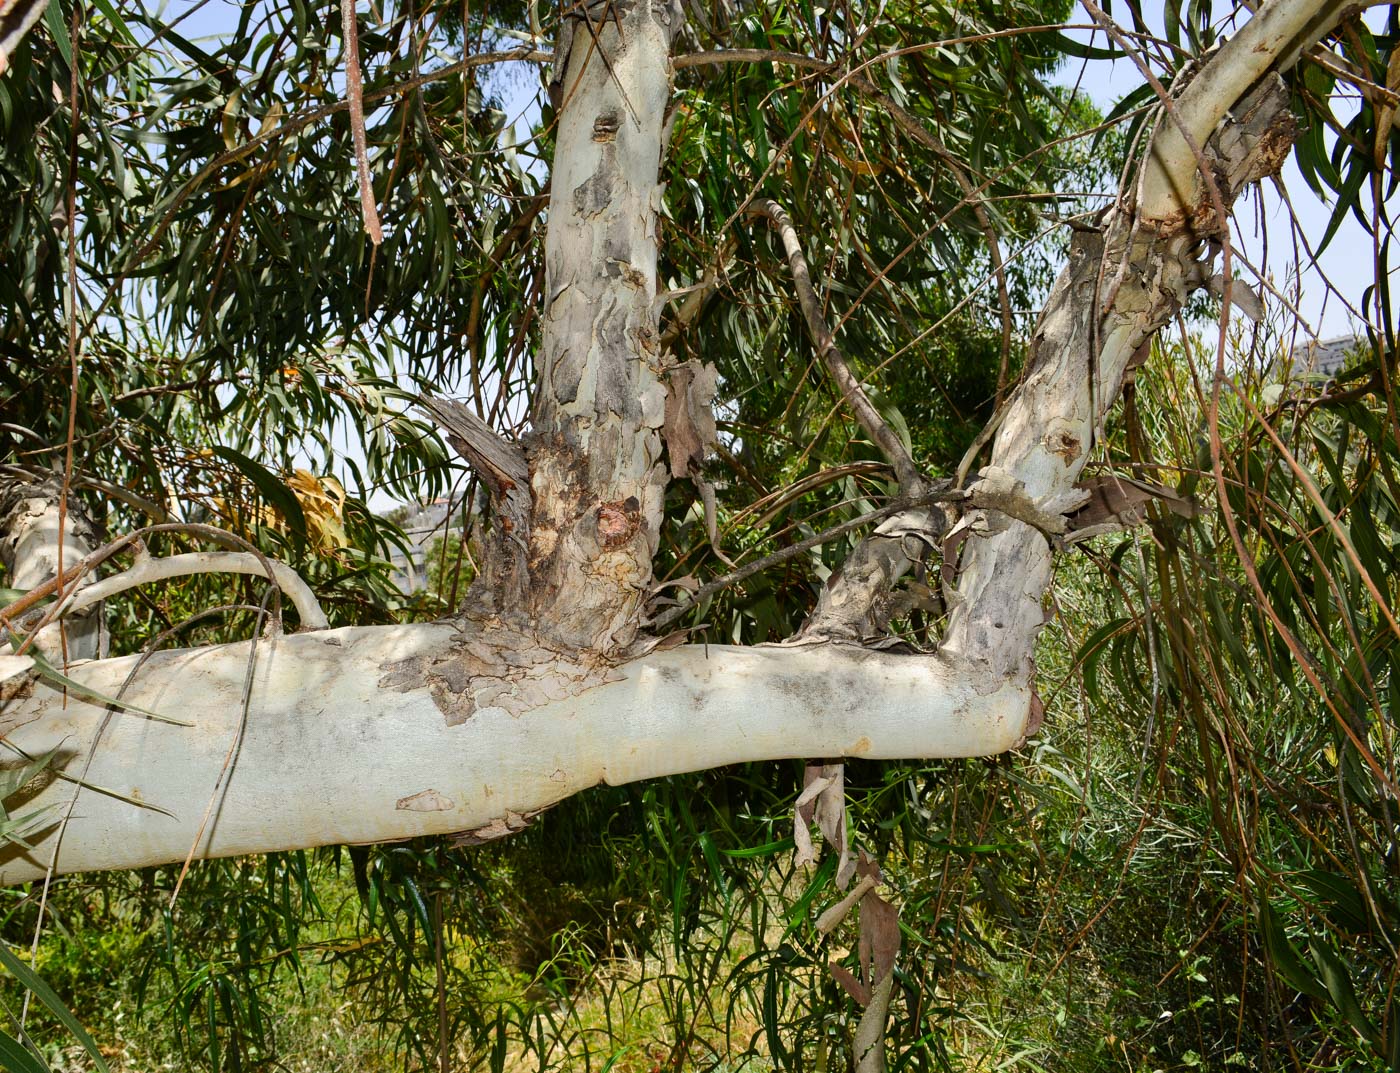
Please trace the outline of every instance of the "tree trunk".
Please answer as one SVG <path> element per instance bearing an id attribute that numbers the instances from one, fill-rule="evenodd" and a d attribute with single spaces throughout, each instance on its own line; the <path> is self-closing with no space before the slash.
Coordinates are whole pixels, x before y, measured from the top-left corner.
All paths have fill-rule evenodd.
<path id="1" fill-rule="evenodd" d="M 524 607 L 538 637 L 559 650 L 589 649 L 608 655 L 620 654 L 635 640 L 652 580 L 652 560 L 658 545 L 666 482 L 659 431 L 666 411 L 657 294 L 657 221 L 661 200 L 658 174 L 664 114 L 671 95 L 670 46 L 682 18 L 678 4 L 639 2 L 585 5 L 567 19 L 557 54 L 559 123 L 546 244 L 546 304 L 527 449 L 534 506 L 529 535 L 529 589 Z"/>
<path id="2" fill-rule="evenodd" d="M 9 587 L 28 591 L 57 577 L 60 567 L 68 572 L 101 542 L 101 530 L 78 501 L 71 495 L 62 511 L 62 480 L 56 475 L 34 480 L 15 477 L 0 478 L 0 561 L 9 575 Z M 101 603 L 69 616 L 42 631 L 35 644 L 56 663 L 105 657 L 107 636 Z M 79 588 L 91 585 L 91 577 L 79 580 Z"/>
<path id="3" fill-rule="evenodd" d="M 544 338 L 530 434 L 523 453 L 468 420 L 458 436 L 501 500 L 490 576 L 500 585 L 456 625 L 343 630 L 153 656 L 143 668 L 132 659 L 89 662 L 70 671 L 99 701 L 63 700 L 32 677 L 3 683 L 0 731 L 30 756 L 60 746 L 56 768 L 75 775 L 92 749 L 90 784 L 171 810 L 173 817 L 90 788 L 78 794 L 57 869 L 125 867 L 202 857 L 466 830 L 484 838 L 508 833 L 533 812 L 599 781 L 622 782 L 747 760 L 809 756 L 934 757 L 997 754 L 1020 740 L 1032 712 L 1032 653 L 1050 573 L 1050 544 L 1044 532 L 1003 510 L 973 509 L 959 523 L 968 534 L 949 631 L 937 656 L 880 655 L 845 646 L 748 650 L 696 645 L 618 663 L 650 642 L 637 639 L 659 530 L 666 473 L 659 464 L 665 365 L 657 343 L 656 268 L 657 168 L 676 10 L 659 4 L 614 4 L 573 15 L 560 52 L 559 141 L 553 180 Z M 1028 508 L 1020 516 L 1052 519 L 1069 507 L 1099 419 L 1116 397 L 1129 360 L 1210 272 L 1200 253 L 1226 223 L 1206 201 L 1165 218 L 1115 210 L 1100 233 L 1081 233 L 1035 333 L 1027 380 L 1007 408 L 990 467 Z M 1227 205 L 1244 184 L 1278 166 L 1291 143 L 1285 94 L 1270 84 L 1237 108 L 1206 151 Z M 850 581 L 874 601 L 908 563 L 903 532 L 889 532 Z M 36 840 L 33 855 L 11 846 L 0 881 L 34 877 L 53 856 L 57 826 Z M 130 701 L 197 724 L 177 727 L 130 712 L 107 715 L 100 698 L 117 696 L 131 675 Z M 857 599 L 827 601 L 833 614 L 858 634 L 874 621 Z M 68 782 L 28 787 L 29 807 L 74 800 Z M 1206 65 L 1232 61 L 1230 41 Z M 898 525 L 938 527 L 911 514 Z"/>

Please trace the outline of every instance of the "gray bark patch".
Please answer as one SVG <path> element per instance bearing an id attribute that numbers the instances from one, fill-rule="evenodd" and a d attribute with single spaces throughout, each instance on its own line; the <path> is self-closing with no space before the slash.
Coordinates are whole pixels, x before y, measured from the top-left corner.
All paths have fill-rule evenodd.
<path id="1" fill-rule="evenodd" d="M 612 142 L 606 142 L 597 168 L 591 177 L 574 189 L 573 194 L 575 214 L 582 218 L 587 219 L 600 215 L 611 203 L 614 195 L 614 181 L 617 173 L 616 154 Z"/>

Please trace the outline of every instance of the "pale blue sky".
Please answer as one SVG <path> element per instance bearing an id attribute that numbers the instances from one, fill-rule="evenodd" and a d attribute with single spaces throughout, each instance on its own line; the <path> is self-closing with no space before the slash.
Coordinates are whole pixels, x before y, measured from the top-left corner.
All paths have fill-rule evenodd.
<path id="1" fill-rule="evenodd" d="M 1287 210 L 1272 187 L 1267 186 L 1241 205 L 1236 217 L 1237 240 L 1243 257 L 1257 265 L 1263 264 L 1266 235 L 1269 255 L 1266 271 L 1276 287 L 1289 294 L 1304 318 L 1300 341 L 1314 330 L 1322 339 L 1350 333 L 1358 324 L 1336 295 L 1330 295 L 1322 277 L 1327 277 L 1346 300 L 1359 308 L 1363 290 L 1372 280 L 1372 244 L 1357 222 L 1348 218 L 1315 268 L 1305 267 L 1299 277 Z M 1141 84 L 1141 74 L 1131 60 L 1067 62 L 1055 80 L 1066 87 L 1076 83 L 1104 111 Z M 228 0 L 172 0 L 166 9 L 171 16 L 197 8 L 180 26 L 180 32 L 191 39 L 232 33 L 238 22 L 238 7 Z M 1316 239 L 1324 231 L 1331 209 L 1311 192 L 1290 159 L 1283 177 L 1300 220 L 1302 233 Z M 527 135 L 530 122 L 538 113 L 530 78 L 498 81 L 510 118 L 518 122 L 520 134 Z M 1162 25 L 1162 0 L 1143 0 L 1145 20 L 1154 31 Z M 371 505 L 380 510 L 391 504 L 384 495 L 370 493 Z M 1081 8 L 1071 18 L 1080 23 L 1091 21 Z M 1384 13 L 1380 8 L 1369 12 L 1378 27 Z M 1088 31 L 1070 31 L 1072 36 L 1088 41 Z M 1243 278 L 1250 278 L 1242 266 L 1236 272 Z M 344 449 L 357 454 L 356 446 L 347 443 Z M 1104 44 L 1103 34 L 1096 34 L 1095 44 Z M 443 385 L 445 393 L 451 393 L 452 385 Z"/>

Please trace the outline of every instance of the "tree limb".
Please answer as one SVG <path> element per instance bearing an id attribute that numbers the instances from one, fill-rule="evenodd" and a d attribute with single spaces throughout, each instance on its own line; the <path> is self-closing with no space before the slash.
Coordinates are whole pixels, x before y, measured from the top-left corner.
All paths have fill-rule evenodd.
<path id="1" fill-rule="evenodd" d="M 940 757 L 995 754 L 1013 746 L 1023 732 L 1031 701 L 1027 682 L 970 672 L 962 661 L 835 648 L 745 648 L 693 645 L 650 654 L 611 671 L 561 657 L 522 666 L 488 666 L 475 655 L 500 638 L 446 624 L 341 629 L 260 640 L 243 739 L 220 809 L 197 846 L 196 857 L 209 857 L 477 830 L 507 830 L 521 818 L 597 783 L 617 784 L 739 762 L 801 756 Z M 89 794 L 65 832 L 58 872 L 135 867 L 183 860 L 241 717 L 249 643 L 151 654 L 123 700 L 157 712 L 171 711 L 197 724 L 185 729 L 124 713 L 111 720 L 89 773 L 92 783 L 119 786 L 174 813 L 174 818 Z M 79 762 L 107 712 L 105 706 L 62 696 L 38 680 L 0 705 L 0 734 L 31 756 L 59 747 L 58 767 Z M 96 693 L 115 697 L 139 656 L 79 664 L 70 674 Z M 49 832 L 35 839 L 32 855 L 13 845 L 0 850 L 0 883 L 36 878 L 47 864 Z M 70 789 L 56 783 L 38 789 L 28 807 L 65 803 Z"/>
<path id="2" fill-rule="evenodd" d="M 304 630 L 324 630 L 329 623 L 312 590 L 294 570 L 285 564 L 244 552 L 191 552 L 165 557 L 141 557 L 128 569 L 95 582 L 84 588 L 72 591 L 60 604 L 58 615 L 74 614 L 118 593 L 152 582 L 207 573 L 232 573 L 268 577 L 286 594 L 296 609 Z"/>
<path id="3" fill-rule="evenodd" d="M 1139 210 L 1146 219 L 1163 219 L 1192 207 L 1198 179 L 1198 159 L 1190 144 L 1202 145 L 1240 99 L 1269 69 L 1284 69 L 1296 61 L 1302 48 L 1323 38 L 1348 12 L 1348 6 L 1340 0 L 1268 0 L 1250 20 L 1222 44 L 1174 102 L 1173 115 L 1160 123 L 1154 135 L 1140 189 Z"/>

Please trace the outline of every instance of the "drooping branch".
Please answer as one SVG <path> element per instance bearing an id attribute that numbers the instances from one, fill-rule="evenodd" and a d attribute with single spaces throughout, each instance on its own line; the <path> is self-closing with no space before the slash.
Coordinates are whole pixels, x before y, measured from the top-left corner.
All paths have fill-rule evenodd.
<path id="1" fill-rule="evenodd" d="M 382 228 L 378 213 L 367 149 L 361 64 L 359 56 L 358 23 L 355 0 L 341 0 L 342 28 L 344 49 L 346 98 L 349 110 L 357 177 L 364 229 L 376 247 L 383 242 Z"/>
<path id="2" fill-rule="evenodd" d="M 118 593 L 153 582 L 208 573 L 231 573 L 267 577 L 270 564 L 272 581 L 290 598 L 297 611 L 303 630 L 323 630 L 329 623 L 314 594 L 304 580 L 290 566 L 245 552 L 192 552 L 163 557 L 141 557 L 128 569 L 90 584 L 62 601 L 63 615 L 74 616 Z"/>

